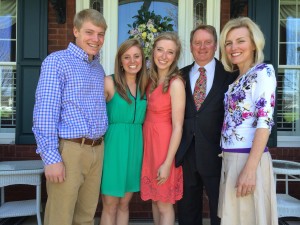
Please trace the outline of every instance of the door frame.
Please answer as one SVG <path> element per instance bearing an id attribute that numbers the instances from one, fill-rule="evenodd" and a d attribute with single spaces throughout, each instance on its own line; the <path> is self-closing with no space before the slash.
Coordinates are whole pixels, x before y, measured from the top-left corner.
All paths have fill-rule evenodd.
<path id="1" fill-rule="evenodd" d="M 112 74 L 114 71 L 114 61 L 115 55 L 117 51 L 118 35 L 118 14 L 118 1 L 114 0 L 103 0 L 103 15 L 105 18 L 108 25 L 105 37 L 105 42 L 102 49 L 103 53 L 102 64 L 105 70 L 106 74 Z M 190 33 L 193 28 L 193 13 L 189 13 L 193 11 L 193 0 L 178 0 L 178 34 L 181 40 L 182 44 L 182 54 L 179 61 L 179 68 L 192 63 L 193 59 L 192 55 L 190 52 Z M 220 32 L 220 20 L 221 0 L 207 0 L 207 24 L 213 25 L 216 29 L 218 36 Z M 89 7 L 89 0 L 76 0 L 76 12 Z M 217 59 L 219 56 L 219 50 L 217 50 L 215 56 Z"/>

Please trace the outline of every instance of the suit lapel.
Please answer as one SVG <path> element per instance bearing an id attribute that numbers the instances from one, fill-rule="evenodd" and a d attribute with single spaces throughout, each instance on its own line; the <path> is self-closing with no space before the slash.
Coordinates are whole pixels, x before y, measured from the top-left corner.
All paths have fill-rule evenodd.
<path id="1" fill-rule="evenodd" d="M 190 78 L 189 74 L 194 64 L 193 62 L 192 64 L 186 67 L 182 71 L 183 76 L 186 82 L 186 97 L 187 101 L 186 104 L 191 104 L 192 107 L 190 108 L 193 108 L 195 112 L 197 111 L 196 108 L 194 101 L 193 94 L 191 89 Z"/>

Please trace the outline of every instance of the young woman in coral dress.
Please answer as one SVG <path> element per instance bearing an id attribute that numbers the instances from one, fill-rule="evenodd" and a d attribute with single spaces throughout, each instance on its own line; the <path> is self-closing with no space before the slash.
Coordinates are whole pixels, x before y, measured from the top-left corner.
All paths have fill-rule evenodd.
<path id="1" fill-rule="evenodd" d="M 152 199 L 152 208 L 155 225 L 174 225 L 175 219 L 173 204 L 178 200 L 182 198 L 183 190 L 183 184 L 182 167 L 175 168 L 174 160 L 175 154 L 181 141 L 185 104 L 185 87 L 179 71 L 177 65 L 181 50 L 181 45 L 178 36 L 173 33 L 167 32 L 161 34 L 155 39 L 151 58 L 150 77 L 150 83 L 147 89 L 147 99 L 148 103 L 145 121 L 143 126 L 144 148 L 144 153 L 142 169 L 141 192 L 141 198 L 144 200 Z"/>

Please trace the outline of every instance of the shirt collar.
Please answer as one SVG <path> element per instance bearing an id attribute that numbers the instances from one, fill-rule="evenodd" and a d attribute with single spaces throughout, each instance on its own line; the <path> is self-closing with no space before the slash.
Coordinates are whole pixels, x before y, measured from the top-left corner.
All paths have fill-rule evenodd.
<path id="1" fill-rule="evenodd" d="M 85 51 L 73 43 L 69 43 L 68 47 L 68 51 L 72 52 L 70 53 L 72 54 L 76 57 L 82 59 L 84 61 L 85 61 L 89 62 L 88 55 Z M 93 60 L 91 61 L 99 60 L 99 53 L 95 55 Z"/>
<path id="2" fill-rule="evenodd" d="M 215 71 L 214 70 L 216 63 L 215 59 L 213 58 L 209 63 L 204 66 L 205 70 L 206 70 L 206 74 L 210 74 L 211 71 Z M 192 74 L 198 74 L 198 70 L 200 66 L 195 62 L 191 70 Z"/>

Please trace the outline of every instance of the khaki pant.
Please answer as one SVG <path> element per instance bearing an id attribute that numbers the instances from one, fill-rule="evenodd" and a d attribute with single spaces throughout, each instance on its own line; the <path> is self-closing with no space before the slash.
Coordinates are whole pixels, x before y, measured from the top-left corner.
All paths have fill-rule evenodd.
<path id="1" fill-rule="evenodd" d="M 103 144 L 93 147 L 87 145 L 83 145 L 65 140 L 60 140 L 60 150 L 66 170 L 66 180 L 62 183 L 56 183 L 46 182 L 48 196 L 45 213 L 44 224 L 47 225 L 89 225 L 93 224 L 93 220 L 98 202 L 99 198 L 100 185 L 102 172 L 103 150 Z"/>

